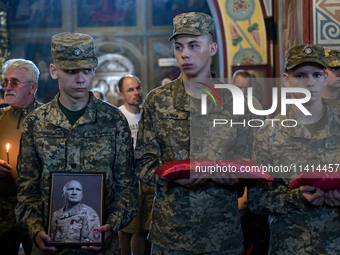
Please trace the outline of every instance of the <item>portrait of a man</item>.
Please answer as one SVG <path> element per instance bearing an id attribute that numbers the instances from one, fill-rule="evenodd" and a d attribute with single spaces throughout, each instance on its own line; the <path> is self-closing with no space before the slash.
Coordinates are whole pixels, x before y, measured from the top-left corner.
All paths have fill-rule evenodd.
<path id="1" fill-rule="evenodd" d="M 81 242 L 100 242 L 100 234 L 97 230 L 100 225 L 100 218 L 95 210 L 91 207 L 81 202 L 83 198 L 83 188 L 81 183 L 76 180 L 71 180 L 64 185 L 62 191 L 62 196 L 65 202 L 65 206 L 53 212 L 51 219 L 51 242 L 70 242 L 74 243 Z"/>

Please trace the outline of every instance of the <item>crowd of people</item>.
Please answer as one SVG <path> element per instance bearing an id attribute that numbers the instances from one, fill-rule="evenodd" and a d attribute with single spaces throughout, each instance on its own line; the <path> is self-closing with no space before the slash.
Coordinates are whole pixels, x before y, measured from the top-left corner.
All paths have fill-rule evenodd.
<path id="1" fill-rule="evenodd" d="M 297 100 L 308 98 L 302 105 L 294 104 L 288 106 L 286 115 L 275 116 L 279 121 L 265 123 L 260 129 L 239 123 L 252 118 L 264 120 L 263 116 L 254 116 L 246 105 L 243 116 L 233 114 L 233 95 L 230 90 L 214 87 L 215 84 L 223 84 L 211 69 L 211 57 L 218 52 L 218 45 L 214 41 L 215 26 L 213 18 L 207 14 L 191 12 L 177 15 L 173 20 L 174 30 L 169 40 L 173 42 L 175 57 L 181 70 L 179 78 L 149 92 L 143 103 L 142 83 L 134 74 L 123 76 L 118 83 L 119 95 L 125 104 L 118 108 L 105 102 L 105 95 L 99 90 L 89 90 L 98 64 L 93 38 L 89 35 L 76 33 L 62 33 L 53 36 L 51 46 L 53 61 L 50 66 L 51 78 L 58 80 L 59 91 L 54 100 L 42 106 L 35 98 L 40 73 L 33 61 L 22 59 L 10 59 L 3 65 L 5 106 L 0 109 L 0 137 L 4 144 L 10 144 L 10 151 L 0 148 L 0 254 L 17 254 L 21 242 L 26 254 L 124 254 L 186 255 L 195 254 L 207 255 L 320 254 L 340 254 L 340 187 L 327 190 L 311 185 L 303 185 L 297 188 L 287 187 L 301 172 L 295 171 L 283 174 L 270 173 L 274 180 L 270 182 L 241 178 L 233 173 L 216 173 L 166 179 L 155 173 L 158 168 L 172 162 L 171 168 L 182 170 L 186 159 L 216 160 L 249 159 L 261 165 L 278 166 L 292 165 L 304 170 L 318 166 L 327 166 L 340 163 L 340 122 L 339 117 L 340 51 L 309 44 L 292 46 L 286 53 L 283 81 L 286 87 L 303 89 L 309 93 L 293 92 L 291 98 Z M 66 204 L 50 213 L 51 177 L 52 172 L 79 173 L 94 172 L 105 173 L 103 193 L 103 214 L 83 203 L 83 186 L 77 179 L 66 182 L 61 192 Z M 252 75 L 243 70 L 235 73 L 232 82 L 244 92 L 251 86 Z M 227 125 L 214 129 L 211 121 L 222 118 L 232 120 L 239 125 Z M 219 96 L 220 104 L 206 97 L 207 88 Z M 285 119 L 295 120 L 296 126 L 281 125 Z M 257 98 L 252 98 L 255 109 L 263 109 Z M 203 97 L 205 101 L 209 114 L 202 114 Z M 101 236 L 103 241 L 100 246 L 97 242 Z"/>

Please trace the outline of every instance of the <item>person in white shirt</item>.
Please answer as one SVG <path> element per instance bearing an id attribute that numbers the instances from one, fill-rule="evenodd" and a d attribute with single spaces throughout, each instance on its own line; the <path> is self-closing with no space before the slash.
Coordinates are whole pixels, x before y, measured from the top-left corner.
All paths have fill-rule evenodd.
<path id="1" fill-rule="evenodd" d="M 138 126 L 138 122 L 140 118 L 141 114 L 142 94 L 142 89 L 140 80 L 136 76 L 130 75 L 124 75 L 118 83 L 119 89 L 119 95 L 124 102 L 125 102 L 119 109 L 123 112 L 127 119 L 130 127 L 132 136 L 134 140 L 134 148 L 136 144 Z"/>
<path id="2" fill-rule="evenodd" d="M 139 255 L 150 254 L 151 248 L 151 243 L 146 238 L 148 234 L 149 226 L 151 219 L 151 213 L 155 189 L 155 188 L 140 182 L 139 189 L 140 194 L 138 198 L 140 209 L 136 218 L 125 228 L 118 232 L 121 246 L 121 255 L 131 255 L 131 246 L 133 255 Z M 134 142 L 134 147 L 136 146 L 138 127 L 138 122 L 141 115 L 142 93 L 141 83 L 137 76 L 130 75 L 124 75 L 118 83 L 119 91 L 119 96 L 126 103 L 119 108 L 127 118 L 131 131 Z"/>

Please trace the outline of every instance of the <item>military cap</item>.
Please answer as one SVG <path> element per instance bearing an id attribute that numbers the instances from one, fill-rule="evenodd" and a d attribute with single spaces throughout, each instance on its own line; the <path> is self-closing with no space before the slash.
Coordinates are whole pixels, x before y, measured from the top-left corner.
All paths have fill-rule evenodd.
<path id="1" fill-rule="evenodd" d="M 174 27 L 173 34 L 169 39 L 169 41 L 172 40 L 175 36 L 183 34 L 194 35 L 201 36 L 199 35 L 204 35 L 209 33 L 214 36 L 214 31 L 215 29 L 214 24 L 214 20 L 210 15 L 202 13 L 194 12 L 190 12 L 188 13 L 183 13 L 178 15 L 173 19 L 173 23 Z"/>
<path id="2" fill-rule="evenodd" d="M 89 35 L 77 33 L 62 33 L 53 36 L 51 49 L 54 63 L 58 68 L 66 70 L 83 69 L 88 69 L 96 67 L 98 65 L 98 61 L 95 50 L 93 38 Z"/>
<path id="3" fill-rule="evenodd" d="M 298 65 L 305 63 L 316 63 L 321 65 L 327 68 L 327 62 L 325 56 L 325 52 L 323 47 L 318 45 L 312 44 L 300 44 L 302 45 L 298 45 L 294 46 L 287 50 L 286 55 L 285 67 L 288 70 Z"/>
<path id="4" fill-rule="evenodd" d="M 340 50 L 336 50 L 328 49 L 325 48 L 325 53 L 328 67 L 340 67 Z"/>

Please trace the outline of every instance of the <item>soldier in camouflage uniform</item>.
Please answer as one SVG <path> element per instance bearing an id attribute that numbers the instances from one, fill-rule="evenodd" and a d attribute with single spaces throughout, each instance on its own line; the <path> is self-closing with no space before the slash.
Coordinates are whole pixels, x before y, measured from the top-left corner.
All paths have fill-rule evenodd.
<path id="1" fill-rule="evenodd" d="M 274 125 L 268 123 L 257 132 L 254 143 L 253 152 L 253 160 L 262 165 L 275 167 L 281 165 L 291 167 L 291 171 L 270 173 L 276 180 L 272 183 L 267 183 L 260 185 L 248 184 L 248 207 L 252 212 L 262 214 L 269 214 L 269 222 L 271 234 L 269 254 L 317 254 L 321 255 L 332 254 L 340 254 L 340 217 L 339 213 L 340 197 L 338 188 L 327 192 L 313 186 L 302 186 L 296 189 L 289 189 L 288 184 L 303 171 L 326 167 L 327 169 L 340 162 L 340 124 L 339 120 L 330 107 L 321 98 L 322 92 L 327 83 L 327 64 L 324 53 L 324 49 L 320 46 L 308 44 L 302 44 L 289 49 L 286 54 L 286 71 L 283 76 L 285 86 L 309 89 L 311 96 L 310 100 L 302 105 L 313 115 L 306 115 L 299 110 L 296 105 L 290 105 L 287 110 L 287 116 L 280 115 Z M 280 124 L 283 119 L 292 119 L 297 121 L 296 127 L 285 127 Z M 304 98 L 303 93 L 293 93 L 292 98 Z"/>
<path id="2" fill-rule="evenodd" d="M 104 254 L 117 254 L 119 249 L 118 230 L 126 226 L 136 215 L 138 206 L 136 200 L 138 193 L 138 187 L 133 165 L 133 150 L 130 130 L 125 117 L 117 108 L 96 98 L 89 89 L 91 81 L 94 76 L 94 69 L 98 63 L 92 37 L 82 34 L 67 33 L 55 35 L 52 39 L 52 54 L 54 63 L 50 65 L 51 78 L 58 79 L 60 92 L 55 99 L 27 117 L 23 125 L 18 164 L 18 204 L 16 208 L 17 221 L 21 224 L 28 225 L 29 234 L 34 239 L 33 254 L 53 251 L 57 254 L 93 254 L 92 249 Z M 103 218 L 105 225 L 98 228 L 106 240 L 103 247 L 84 246 L 80 249 L 76 247 L 48 247 L 44 245 L 51 240 L 46 233 L 51 180 L 50 175 L 51 171 L 67 171 L 72 172 L 95 171 L 105 172 Z"/>
<path id="3" fill-rule="evenodd" d="M 100 236 L 95 234 L 94 230 L 100 227 L 99 217 L 97 213 L 93 208 L 82 203 L 80 203 L 83 197 L 83 189 L 81 183 L 75 180 L 71 180 L 63 186 L 62 196 L 65 200 L 65 206 L 56 211 L 52 214 L 51 225 L 51 241 L 58 242 L 99 242 Z"/>
<path id="4" fill-rule="evenodd" d="M 0 254 L 18 254 L 20 242 L 22 242 L 26 255 L 31 254 L 32 245 L 32 241 L 29 237 L 27 229 L 19 226 L 16 222 L 14 211 L 16 204 L 16 185 L 15 181 L 17 176 L 17 157 L 19 153 L 19 146 L 22 124 L 26 116 L 33 110 L 42 105 L 34 98 L 37 90 L 40 72 L 34 63 L 28 60 L 20 59 L 12 59 L 5 62 L 2 70 L 5 75 L 4 83 L 5 97 L 7 102 L 11 104 L 11 107 L 0 109 L 0 140 L 2 143 L 0 147 L 0 240 Z M 8 142 L 10 144 L 9 157 L 9 164 L 6 160 L 7 155 L 6 146 Z"/>
<path id="5" fill-rule="evenodd" d="M 153 243 L 152 254 L 228 254 L 232 255 L 243 254 L 242 234 L 239 216 L 236 189 L 231 185 L 238 181 L 234 178 L 219 178 L 215 175 L 212 179 L 202 178 L 179 179 L 172 181 L 168 181 L 155 174 L 155 170 L 164 163 L 171 161 L 191 158 L 228 159 L 250 156 L 253 137 L 252 131 L 248 128 L 221 126 L 216 134 L 218 139 L 209 140 L 208 135 L 212 125 L 206 118 L 233 118 L 232 111 L 232 100 L 230 91 L 226 89 L 217 89 L 224 103 L 223 107 L 219 105 L 215 106 L 212 100 L 208 101 L 208 108 L 211 114 L 201 117 L 200 110 L 195 106 L 201 96 L 200 91 L 195 85 L 191 86 L 190 80 L 194 78 L 216 78 L 215 74 L 210 72 L 210 59 L 217 51 L 217 44 L 213 42 L 212 37 L 214 30 L 214 20 L 208 15 L 200 13 L 185 13 L 175 16 L 174 21 L 174 33 L 169 40 L 174 39 L 175 55 L 182 72 L 179 78 L 165 85 L 150 92 L 145 101 L 142 111 L 135 155 L 137 163 L 137 175 L 141 181 L 156 187 L 156 191 L 153 207 L 148 239 Z"/>
<path id="6" fill-rule="evenodd" d="M 340 50 L 325 49 L 325 53 L 328 67 L 327 69 L 328 75 L 328 83 L 324 90 L 322 94 L 322 96 L 324 99 L 330 106 L 338 111 L 340 110 L 340 95 L 339 91 L 340 87 Z"/>

